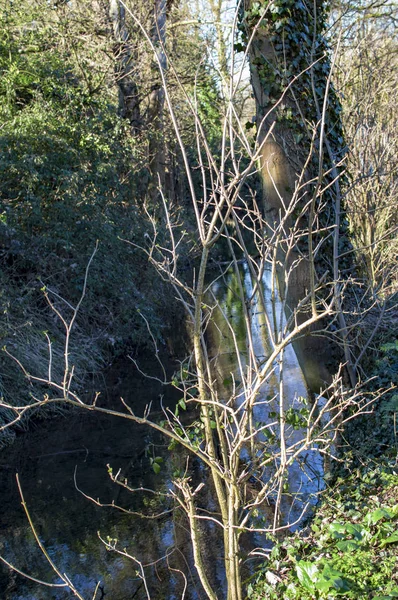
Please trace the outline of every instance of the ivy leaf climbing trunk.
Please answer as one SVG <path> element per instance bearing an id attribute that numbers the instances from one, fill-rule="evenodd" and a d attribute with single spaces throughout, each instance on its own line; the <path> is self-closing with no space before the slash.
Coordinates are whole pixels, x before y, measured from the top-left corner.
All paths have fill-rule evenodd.
<path id="1" fill-rule="evenodd" d="M 286 219 L 286 238 L 280 245 L 278 260 L 280 267 L 277 273 L 280 294 L 299 323 L 305 321 L 311 312 L 315 317 L 324 299 L 317 291 L 321 280 L 336 281 L 339 277 L 338 257 L 340 244 L 341 198 L 339 183 L 340 173 L 338 165 L 345 151 L 340 118 L 340 105 L 331 82 L 331 63 L 324 32 L 327 16 L 326 3 L 316 0 L 311 4 L 299 0 L 245 1 L 242 23 L 242 38 L 248 49 L 252 84 L 256 105 L 256 123 L 261 150 L 260 169 L 263 187 L 263 206 L 271 239 L 282 218 Z M 321 338 L 306 336 L 297 344 L 298 355 L 329 352 Z M 294 244 L 291 237 L 291 231 L 295 231 Z"/>

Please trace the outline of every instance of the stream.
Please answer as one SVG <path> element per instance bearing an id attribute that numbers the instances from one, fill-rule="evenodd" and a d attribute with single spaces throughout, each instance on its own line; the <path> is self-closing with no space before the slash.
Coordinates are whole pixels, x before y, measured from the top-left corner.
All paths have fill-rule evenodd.
<path id="1" fill-rule="evenodd" d="M 26 573 L 44 581 L 55 582 L 59 580 L 43 556 L 31 532 L 20 500 L 15 475 L 18 471 L 26 503 L 37 531 L 50 556 L 61 572 L 66 573 L 84 598 L 91 600 L 98 580 L 102 583 L 96 599 L 121 600 L 146 598 L 136 562 L 107 550 L 99 538 L 117 540 L 119 546 L 146 563 L 167 555 L 173 544 L 173 520 L 168 512 L 158 519 L 142 520 L 139 516 L 125 513 L 111 507 L 99 507 L 82 495 L 81 491 L 104 504 L 115 503 L 130 511 L 154 514 L 162 513 L 169 508 L 167 499 L 140 492 L 130 493 L 113 483 L 108 474 L 108 464 L 115 473 L 120 469 L 133 488 L 169 488 L 173 462 L 165 462 L 161 475 L 155 475 L 150 465 L 150 457 L 167 455 L 167 445 L 149 429 L 122 419 L 110 418 L 104 415 L 73 411 L 65 417 L 39 423 L 33 430 L 18 436 L 12 447 L 0 455 L 1 490 L 0 555 Z M 161 388 L 152 381 L 138 377 L 130 360 L 122 360 L 114 364 L 107 378 L 107 388 L 113 396 L 107 400 L 107 406 L 120 411 L 120 395 L 142 412 L 149 401 L 158 399 Z M 73 597 L 70 591 L 41 586 L 18 575 L 0 564 L 0 599 L 5 600 L 61 600 Z M 167 568 L 167 559 L 147 569 L 154 598 L 180 598 L 172 592 L 174 584 L 179 590 L 180 583 Z M 154 363 L 140 365 L 156 372 Z"/>
<path id="2" fill-rule="evenodd" d="M 237 274 L 230 271 L 227 280 L 213 286 L 212 291 L 222 310 L 214 312 L 215 330 L 212 335 L 213 350 L 217 355 L 216 369 L 219 373 L 219 380 L 224 381 L 227 373 L 234 373 L 237 379 L 247 368 L 247 350 L 245 346 L 245 325 L 239 295 L 239 283 Z M 312 382 L 316 382 L 316 390 L 309 390 L 292 343 L 285 348 L 283 355 L 283 375 L 281 379 L 277 362 L 273 365 L 273 370 L 262 386 L 253 411 L 253 420 L 261 425 L 274 420 L 279 411 L 280 381 L 283 380 L 283 396 L 284 410 L 292 409 L 298 412 L 306 408 L 309 403 L 310 392 L 317 392 L 321 384 L 314 372 L 311 378 Z M 306 504 L 316 504 L 318 494 L 323 488 L 323 456 L 315 449 L 308 449 L 301 453 L 288 470 L 285 486 L 290 493 L 283 496 L 280 511 L 280 525 L 288 525 L 291 531 L 297 529 L 302 521 L 301 516 Z M 265 270 L 262 280 L 264 294 L 262 299 L 258 294 L 254 294 L 250 310 L 252 341 L 255 356 L 260 362 L 265 360 L 271 352 L 272 345 L 263 313 L 268 314 L 271 327 L 282 328 L 285 324 L 282 304 L 276 294 L 271 302 L 272 293 L 271 274 L 269 270 Z M 285 432 L 287 451 L 306 436 L 304 429 L 287 426 Z M 246 303 L 251 297 L 255 284 L 246 265 L 242 265 L 239 276 L 243 283 Z M 225 316 L 237 334 L 237 342 L 240 358 L 240 373 L 238 372 L 236 351 L 231 345 Z M 279 428 L 275 427 L 271 430 L 278 438 Z M 261 545 L 261 539 L 256 541 Z M 306 365 L 307 369 L 313 365 Z M 268 475 L 267 470 L 263 477 Z"/>
<path id="3" fill-rule="evenodd" d="M 39 422 L 28 432 L 18 436 L 12 447 L 0 454 L 1 489 L 0 555 L 24 572 L 45 582 L 60 582 L 41 552 L 29 526 L 18 491 L 15 474 L 18 473 L 26 503 L 37 532 L 49 555 L 62 573 L 66 573 L 85 600 L 92 600 L 96 584 L 101 581 L 95 600 L 143 600 L 148 597 L 139 571 L 143 565 L 152 600 L 179 600 L 185 591 L 185 600 L 201 600 L 205 597 L 195 575 L 186 524 L 171 511 L 173 504 L 166 492 L 172 487 L 173 472 L 185 461 L 184 450 L 167 451 L 168 443 L 151 430 L 131 422 L 99 414 L 73 411 L 61 418 Z M 173 389 L 165 390 L 155 380 L 142 377 L 128 359 L 119 359 L 105 376 L 103 401 L 107 407 L 121 410 L 120 396 L 140 415 L 150 401 L 154 411 L 160 411 L 160 395 L 165 406 L 174 406 L 179 397 Z M 312 449 L 293 464 L 288 473 L 289 489 L 295 501 L 284 501 L 281 508 L 282 520 L 300 525 L 299 519 L 304 502 L 315 503 L 317 494 L 323 487 L 323 462 L 319 453 Z M 0 599 L 5 600 L 65 600 L 74 596 L 68 589 L 42 586 L 21 576 L 0 563 Z M 236 274 L 231 271 L 211 289 L 235 330 L 243 364 L 245 360 L 242 308 L 234 290 L 237 285 Z M 293 347 L 289 345 L 284 355 L 284 375 L 285 395 L 292 407 L 299 408 L 309 393 Z M 236 355 L 231 349 L 225 321 L 215 314 L 216 326 L 212 335 L 220 380 L 237 371 Z M 207 560 L 220 600 L 224 597 L 223 569 L 220 543 L 215 532 L 207 544 Z M 261 304 L 257 299 L 252 308 L 252 327 L 256 356 L 267 355 L 268 343 Z M 261 391 L 262 401 L 255 410 L 255 418 L 263 422 L 268 416 L 274 397 L 278 379 L 276 374 Z M 138 491 L 131 493 L 112 482 L 108 472 L 108 464 L 114 473 L 120 471 L 132 488 L 150 488 L 157 493 Z M 152 375 L 159 375 L 159 366 L 153 358 L 139 366 Z M 270 311 L 269 274 L 264 278 L 265 310 Z M 130 557 L 108 550 L 99 537 L 111 544 L 117 539 L 117 547 Z M 248 295 L 252 285 L 248 270 L 243 268 L 242 277 Z M 158 456 L 161 472 L 155 475 L 151 463 Z M 143 519 L 136 513 L 161 514 L 159 518 Z M 260 545 L 266 542 L 258 535 L 253 543 Z M 87 496 L 109 506 L 98 506 Z M 111 506 L 112 502 L 124 508 L 123 512 Z M 196 476 L 200 478 L 200 466 L 196 465 Z M 291 431 L 292 435 L 301 436 L 301 431 Z"/>

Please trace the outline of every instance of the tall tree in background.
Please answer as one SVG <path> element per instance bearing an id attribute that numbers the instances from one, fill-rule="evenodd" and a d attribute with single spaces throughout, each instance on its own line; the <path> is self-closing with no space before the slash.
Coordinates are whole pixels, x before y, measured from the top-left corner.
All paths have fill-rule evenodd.
<path id="1" fill-rule="evenodd" d="M 119 0 L 111 0 L 109 6 L 109 16 L 113 29 L 113 34 L 115 41 L 114 50 L 116 65 L 116 73 L 117 83 L 119 90 L 119 114 L 130 122 L 132 135 L 137 135 L 141 128 L 140 97 L 137 83 L 136 56 L 134 56 L 134 49 L 131 42 L 131 37 L 126 24 L 126 16 L 124 3 Z"/>
<path id="2" fill-rule="evenodd" d="M 341 232 L 341 196 L 338 164 L 345 152 L 340 115 L 340 106 L 330 79 L 331 63 L 324 35 L 327 18 L 326 3 L 319 1 L 309 5 L 301 0 L 276 0 L 271 3 L 248 0 L 244 3 L 243 28 L 243 45 L 248 44 L 251 75 L 256 104 L 256 119 L 259 141 L 262 148 L 260 169 L 263 186 L 263 203 L 271 235 L 296 194 L 300 195 L 301 210 L 289 219 L 291 225 L 299 218 L 301 225 L 301 232 L 294 247 L 285 249 L 280 255 L 279 287 L 292 311 L 309 290 L 311 297 L 311 312 L 316 316 L 321 300 L 317 295 L 316 289 L 322 277 L 334 282 L 335 301 L 338 308 L 338 325 L 352 384 L 355 380 L 347 337 L 347 332 L 341 305 L 339 255 L 342 247 Z M 322 351 L 326 346 L 318 339 L 308 335 L 297 348 L 302 352 Z M 320 193 L 327 180 L 330 186 L 325 197 Z M 297 314 L 299 320 L 306 316 Z"/>
<path id="3" fill-rule="evenodd" d="M 159 65 L 163 73 L 167 71 L 166 48 L 166 28 L 167 6 L 166 0 L 156 0 L 151 8 L 141 5 L 133 10 L 121 0 L 111 0 L 109 8 L 109 16 L 112 24 L 115 41 L 115 55 L 117 83 L 119 90 L 119 113 L 131 123 L 132 135 L 138 135 L 142 128 L 149 130 L 148 163 L 152 178 L 152 186 L 156 189 L 159 183 L 163 189 L 165 182 L 165 151 L 163 143 L 163 125 L 164 89 L 159 74 Z M 152 48 L 147 46 L 141 27 L 145 27 L 149 32 Z M 126 19 L 126 7 L 131 18 Z M 141 114 L 141 104 L 145 113 Z"/>

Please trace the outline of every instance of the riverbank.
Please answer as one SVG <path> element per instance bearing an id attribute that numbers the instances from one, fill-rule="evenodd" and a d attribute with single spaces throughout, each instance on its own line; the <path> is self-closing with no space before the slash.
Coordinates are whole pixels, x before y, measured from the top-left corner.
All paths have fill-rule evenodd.
<path id="1" fill-rule="evenodd" d="M 0 409 L 0 449 L 12 443 L 18 431 L 27 430 L 29 418 L 54 418 L 65 409 L 59 405 L 53 405 L 39 411 L 28 411 L 11 427 L 6 426 L 16 418 L 11 406 L 30 404 L 33 398 L 42 398 L 50 386 L 43 385 L 50 375 L 54 383 L 60 384 L 68 368 L 72 388 L 80 396 L 85 396 L 89 390 L 102 388 L 105 372 L 114 361 L 128 354 L 149 356 L 160 352 L 166 356 L 181 353 L 185 331 L 184 317 L 171 289 L 159 276 L 143 254 L 117 238 L 119 234 L 115 230 L 111 239 L 90 249 L 97 249 L 88 268 L 90 255 L 62 257 L 38 255 L 39 250 L 33 242 L 20 248 L 23 257 L 14 255 L 12 248 L 17 242 L 15 232 L 0 249 L 5 257 L 4 267 L 0 274 L 0 309 L 2 316 L 0 323 L 0 337 L 2 348 L 0 355 L 0 398 L 4 404 Z M 44 382 L 34 384 L 25 377 L 23 367 L 33 376 L 42 378 Z M 7 233 L 6 228 L 0 222 L 0 233 Z M 65 361 L 66 344 L 68 344 L 68 366 Z M 144 218 L 135 216 L 143 228 Z M 110 242 L 113 250 L 108 256 Z"/>
<path id="2" fill-rule="evenodd" d="M 303 600 L 327 600 L 334 598 L 362 600 L 370 598 L 377 600 L 387 600 L 398 597 L 398 491 L 397 436 L 395 416 L 388 408 L 391 401 L 391 394 L 380 400 L 374 408 L 373 412 L 351 423 L 340 441 L 339 462 L 335 464 L 334 470 L 314 517 L 305 529 L 276 543 L 268 560 L 249 586 L 248 597 L 252 600 L 268 599 Z"/>

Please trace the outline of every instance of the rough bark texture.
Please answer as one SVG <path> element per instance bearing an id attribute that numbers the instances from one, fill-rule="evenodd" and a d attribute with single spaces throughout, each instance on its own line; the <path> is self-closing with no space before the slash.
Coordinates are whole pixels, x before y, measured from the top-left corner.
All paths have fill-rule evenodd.
<path id="1" fill-rule="evenodd" d="M 141 127 L 140 102 L 139 92 L 135 79 L 133 50 L 129 41 L 129 34 L 125 20 L 125 9 L 123 4 L 118 0 L 110 0 L 109 11 L 109 17 L 112 24 L 114 37 L 115 41 L 114 52 L 116 63 L 116 74 L 119 91 L 119 111 L 121 116 L 129 121 L 131 125 L 131 130 L 134 135 L 138 133 Z"/>
<path id="2" fill-rule="evenodd" d="M 165 51 L 166 37 L 166 27 L 167 5 L 166 0 L 155 0 L 154 7 L 153 25 L 151 35 L 152 42 L 156 52 L 157 57 L 152 66 L 154 83 L 149 97 L 148 114 L 148 124 L 151 128 L 149 143 L 149 155 L 150 167 L 154 180 L 155 191 L 159 183 L 163 190 L 165 187 L 165 166 L 166 160 L 165 156 L 166 152 L 163 133 L 163 118 L 165 98 L 164 90 L 159 79 L 158 72 L 159 67 L 165 74 L 167 69 L 167 60 Z"/>
<path id="3" fill-rule="evenodd" d="M 301 99 L 300 80 L 283 93 L 290 81 L 302 71 L 302 64 L 295 67 L 286 63 L 286 49 L 283 41 L 284 35 L 281 30 L 279 41 L 271 19 L 267 19 L 255 32 L 249 51 L 251 78 L 256 104 L 256 121 L 259 134 L 259 142 L 263 143 L 260 162 L 260 170 L 263 188 L 263 204 L 264 212 L 271 236 L 285 215 L 301 173 L 305 173 L 301 183 L 310 181 L 314 176 L 314 167 L 306 162 L 312 142 L 309 129 L 306 135 L 297 136 L 297 121 L 303 121 L 302 126 L 306 127 L 303 116 L 308 119 L 308 110 Z M 281 267 L 278 273 L 279 291 L 282 298 L 286 298 L 288 312 L 294 311 L 299 303 L 311 289 L 311 270 L 313 266 L 307 256 L 300 249 L 298 244 L 288 252 L 286 244 L 281 243 L 278 252 L 278 257 Z M 296 349 L 300 361 L 305 369 L 305 374 L 310 387 L 315 380 L 329 380 L 330 376 L 326 369 L 318 366 L 329 362 L 330 346 L 323 338 L 312 336 L 309 330 L 306 335 L 296 342 Z M 303 204 L 310 199 L 315 183 L 308 185 L 303 196 Z M 310 307 L 307 311 L 301 310 L 297 315 L 298 323 L 303 322 L 309 317 Z M 311 228 L 308 210 L 303 217 L 302 228 Z M 254 24 L 258 22 L 258 18 L 247 26 L 247 35 L 249 39 Z M 288 121 L 283 117 L 289 112 L 296 115 L 296 120 Z M 287 285 L 284 274 L 294 264 Z M 292 219 L 287 219 L 285 230 L 288 231 L 294 224 Z M 246 11 L 250 11 L 253 4 L 251 0 L 247 0 L 245 4 Z M 312 366 L 308 367 L 308 359 L 312 356 L 316 357 Z M 296 23 L 297 27 L 304 26 L 304 23 Z M 311 64 L 310 57 L 307 66 Z M 305 362 L 301 359 L 306 356 Z M 315 115 L 313 121 L 317 120 Z"/>

